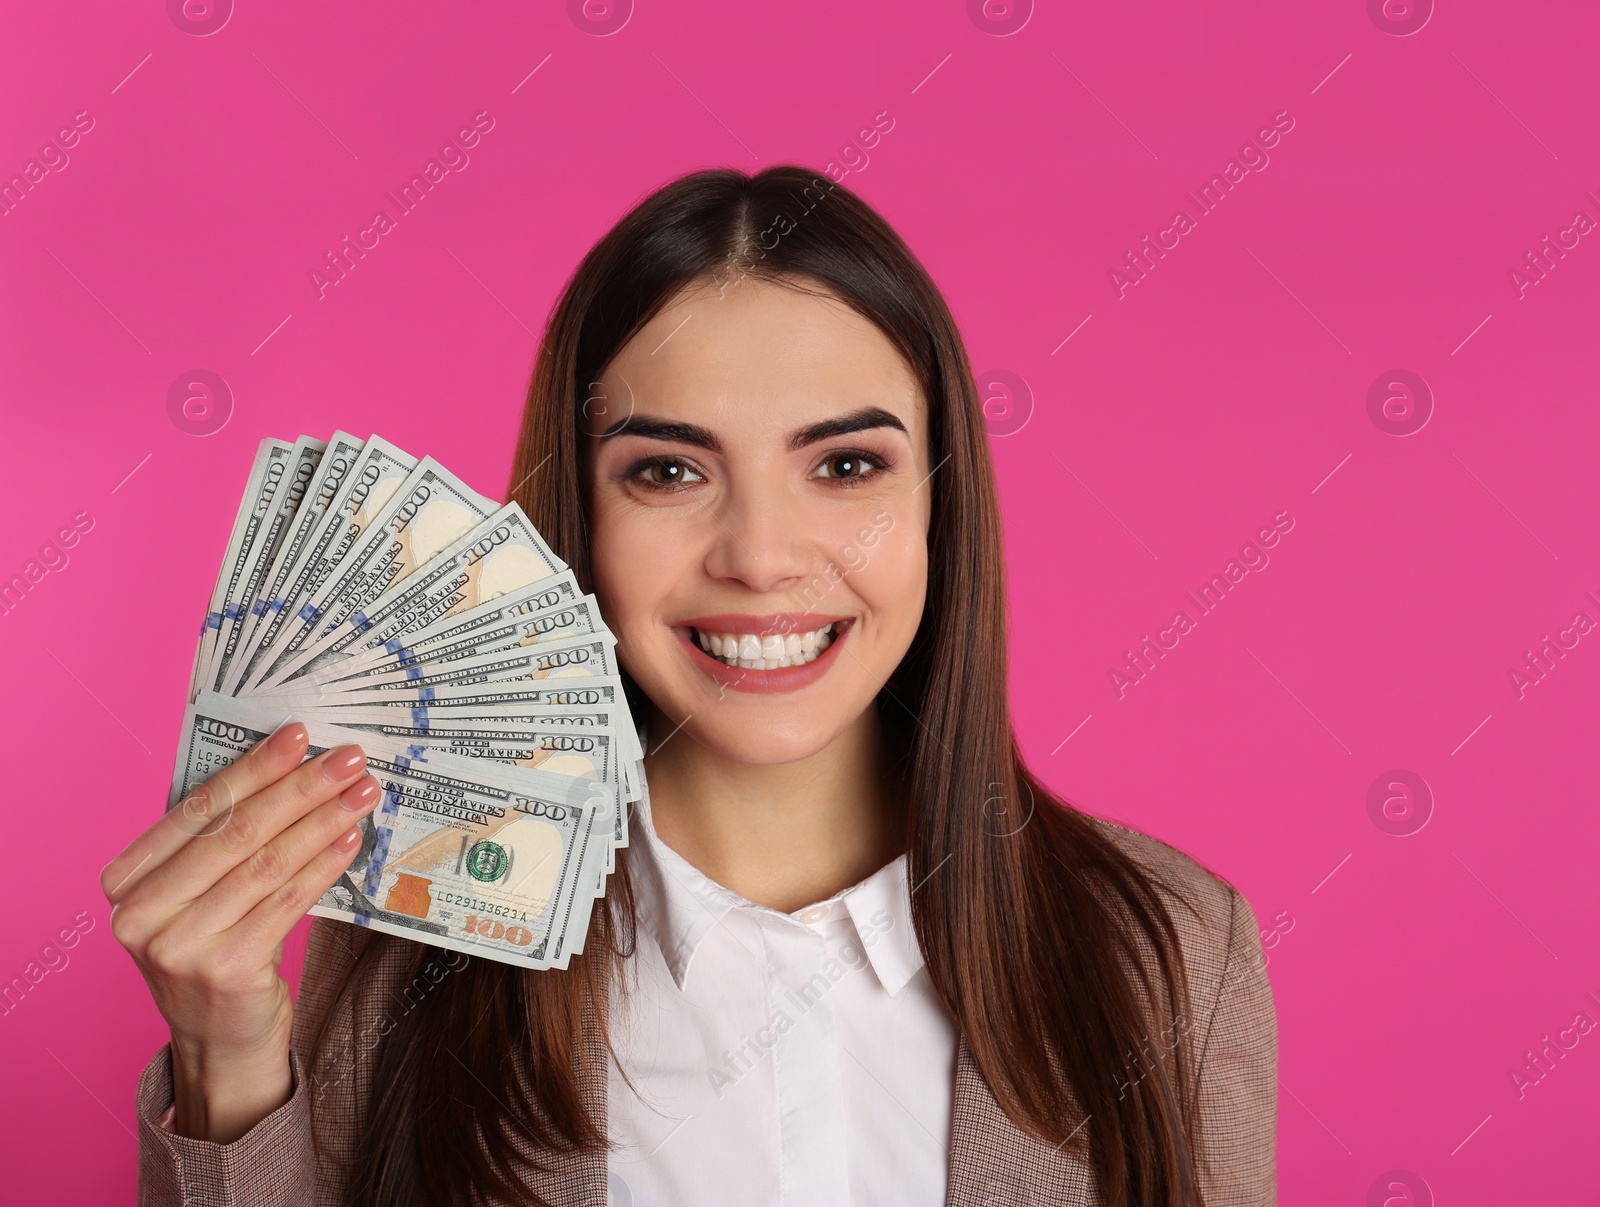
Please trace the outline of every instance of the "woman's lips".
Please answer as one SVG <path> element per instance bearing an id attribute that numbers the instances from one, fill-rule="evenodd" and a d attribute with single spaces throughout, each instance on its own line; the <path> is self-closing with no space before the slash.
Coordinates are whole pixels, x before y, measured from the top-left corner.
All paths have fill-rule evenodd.
<path id="1" fill-rule="evenodd" d="M 741 614 L 717 614 L 683 619 L 678 627 L 691 627 L 703 633 L 734 633 L 760 636 L 814 631 L 852 619 L 846 616 L 825 615 L 809 612 L 791 612 L 765 615 Z"/>
<path id="2" fill-rule="evenodd" d="M 674 629 L 697 667 L 723 688 L 754 693 L 774 693 L 800 690 L 821 678 L 838 658 L 837 648 L 847 639 L 854 622 L 846 617 L 820 617 L 813 614 L 782 614 L 774 616 L 719 615 L 696 618 Z M 812 634 L 831 626 L 831 640 L 810 661 L 768 669 L 732 665 L 701 648 L 695 633 L 763 637 Z"/>

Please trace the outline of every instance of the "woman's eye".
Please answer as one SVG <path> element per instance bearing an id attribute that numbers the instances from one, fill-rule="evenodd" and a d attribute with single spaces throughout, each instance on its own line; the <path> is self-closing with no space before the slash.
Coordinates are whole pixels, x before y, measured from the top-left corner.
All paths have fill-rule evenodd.
<path id="1" fill-rule="evenodd" d="M 704 480 L 700 474 L 684 462 L 668 459 L 656 459 L 640 466 L 630 475 L 647 487 L 668 489 Z"/>
<path id="2" fill-rule="evenodd" d="M 812 476 L 817 477 L 843 479 L 860 479 L 868 476 L 875 470 L 883 468 L 884 464 L 879 458 L 861 452 L 844 452 L 831 455 L 821 462 Z"/>

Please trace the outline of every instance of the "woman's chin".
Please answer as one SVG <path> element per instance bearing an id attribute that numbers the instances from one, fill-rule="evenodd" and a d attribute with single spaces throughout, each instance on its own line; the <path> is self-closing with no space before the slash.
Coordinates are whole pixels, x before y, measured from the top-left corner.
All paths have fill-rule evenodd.
<path id="1" fill-rule="evenodd" d="M 827 750 L 851 725 L 855 714 L 839 709 L 836 700 L 814 711 L 809 709 L 762 707 L 763 697 L 746 698 L 733 702 L 721 700 L 690 714 L 676 737 L 670 737 L 676 723 L 663 716 L 653 720 L 648 748 L 653 754 L 686 736 L 706 753 L 727 763 L 754 766 L 770 766 L 799 762 Z"/>

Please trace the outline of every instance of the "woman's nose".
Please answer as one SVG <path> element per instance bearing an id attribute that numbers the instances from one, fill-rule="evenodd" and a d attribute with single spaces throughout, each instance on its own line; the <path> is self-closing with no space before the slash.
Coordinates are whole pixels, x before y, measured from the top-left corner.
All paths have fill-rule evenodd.
<path id="1" fill-rule="evenodd" d="M 705 571 L 713 578 L 735 581 L 751 591 L 761 593 L 785 590 L 804 580 L 812 565 L 812 543 L 805 538 L 805 525 L 793 501 L 776 494 L 755 498 L 738 498 L 726 501 L 723 506 L 708 509 L 707 520 L 711 530 Z"/>

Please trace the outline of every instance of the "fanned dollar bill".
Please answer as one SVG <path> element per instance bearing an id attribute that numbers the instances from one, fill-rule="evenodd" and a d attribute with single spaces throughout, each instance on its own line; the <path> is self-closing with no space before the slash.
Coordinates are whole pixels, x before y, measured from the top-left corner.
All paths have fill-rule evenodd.
<path id="1" fill-rule="evenodd" d="M 415 633 L 394 638 L 379 647 L 364 650 L 270 690 L 291 691 L 403 669 L 425 662 L 449 661 L 514 646 L 597 632 L 604 627 L 594 596 L 581 595 L 569 570 L 527 587 L 516 589 L 460 614 L 443 619 Z"/>
<path id="2" fill-rule="evenodd" d="M 234 521 L 220 571 L 201 625 L 189 695 L 191 701 L 200 690 L 206 669 L 210 664 L 226 602 L 241 580 L 256 536 L 272 508 L 272 502 L 283 483 L 294 448 L 293 443 L 267 438 L 258 447 Z"/>
<path id="3" fill-rule="evenodd" d="M 291 631 L 289 626 L 351 549 L 417 464 L 417 459 L 374 435 L 365 445 L 310 539 L 304 544 L 284 583 L 281 602 L 254 635 L 254 648 L 246 654 L 247 664 L 239 682 L 243 691 L 247 691 L 275 664 Z"/>
<path id="4" fill-rule="evenodd" d="M 308 667 L 324 666 L 337 657 L 358 649 L 375 648 L 421 624 L 426 625 L 467 610 L 514 589 L 533 585 L 568 569 L 565 563 L 555 556 L 516 503 L 501 508 L 433 559 L 423 570 L 395 584 L 365 607 L 351 613 L 309 649 L 310 663 L 303 656 L 263 679 L 263 686 L 284 681 Z"/>
<path id="5" fill-rule="evenodd" d="M 214 691 L 220 688 L 222 675 L 236 653 L 252 603 L 259 597 L 265 579 L 294 519 L 326 446 L 324 441 L 302 436 L 293 445 L 283 477 L 270 497 L 261 499 L 267 508 L 267 516 L 254 528 L 242 571 L 228 590 L 200 686 L 203 690 Z"/>
<path id="6" fill-rule="evenodd" d="M 301 553 L 338 495 L 366 442 L 340 430 L 328 440 L 315 472 L 294 514 L 292 524 L 244 617 L 243 630 L 233 654 L 221 674 L 220 692 L 234 695 L 246 666 L 248 653 L 255 648 L 257 631 L 266 623 L 263 618 L 274 615 L 282 608 L 291 570 L 298 565 Z"/>
<path id="7" fill-rule="evenodd" d="M 497 505 L 429 458 L 416 458 L 377 436 L 364 441 L 339 431 L 327 439 L 263 440 L 251 467 L 198 643 L 169 806 L 289 719 L 307 724 L 312 755 L 344 742 L 360 744 L 385 795 L 363 824 L 363 845 L 350 869 L 309 912 L 530 968 L 563 967 L 583 946 L 593 908 L 628 837 L 628 805 L 640 797 L 643 754 L 622 687 L 614 640 L 597 606 L 516 505 Z"/>
<path id="8" fill-rule="evenodd" d="M 267 684 L 297 675 L 313 657 L 322 640 L 395 584 L 406 580 L 411 574 L 480 523 L 497 506 L 468 487 L 429 457 L 423 459 L 361 534 L 358 545 L 345 557 L 289 623 L 277 664 L 261 680 Z"/>

